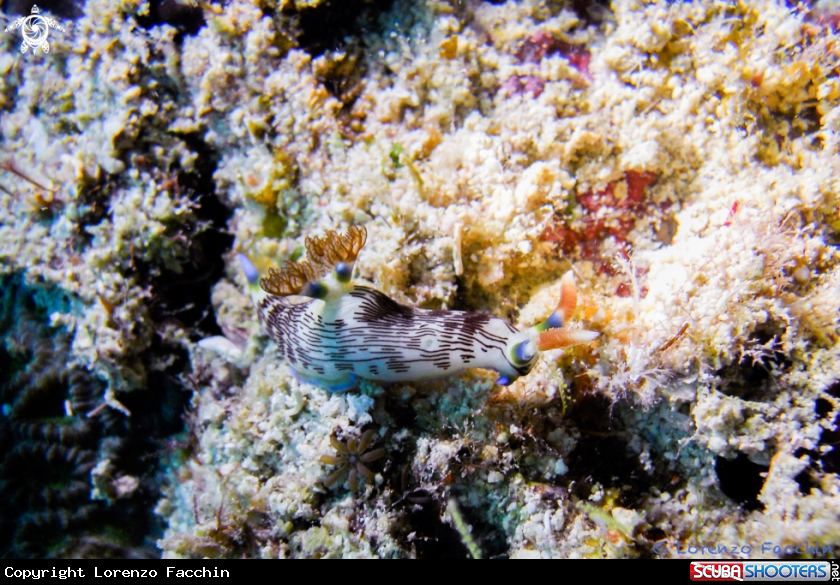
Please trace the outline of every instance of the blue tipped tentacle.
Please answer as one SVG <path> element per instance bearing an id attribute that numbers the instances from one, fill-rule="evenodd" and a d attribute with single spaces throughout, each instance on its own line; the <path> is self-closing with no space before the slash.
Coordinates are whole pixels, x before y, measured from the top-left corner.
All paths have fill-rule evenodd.
<path id="1" fill-rule="evenodd" d="M 564 326 L 564 319 L 561 311 L 555 310 L 549 317 L 545 322 L 548 328 L 560 328 Z"/>
<path id="2" fill-rule="evenodd" d="M 243 272 L 250 286 L 259 286 L 259 280 L 260 276 L 258 270 L 246 255 L 238 252 L 237 257 L 240 263 Z"/>

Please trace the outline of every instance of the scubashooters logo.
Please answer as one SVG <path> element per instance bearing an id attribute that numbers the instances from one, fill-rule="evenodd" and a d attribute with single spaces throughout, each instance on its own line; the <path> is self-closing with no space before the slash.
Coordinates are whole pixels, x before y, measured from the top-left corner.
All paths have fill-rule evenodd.
<path id="1" fill-rule="evenodd" d="M 49 52 L 50 48 L 47 40 L 50 28 L 63 32 L 66 30 L 54 19 L 40 15 L 40 10 L 35 4 L 31 10 L 31 14 L 26 17 L 21 17 L 16 20 L 5 29 L 6 33 L 22 28 L 23 41 L 21 47 L 21 53 L 26 53 L 30 47 L 35 54 L 40 47 L 45 54 Z"/>
<path id="2" fill-rule="evenodd" d="M 757 561 L 692 561 L 690 567 L 690 580 L 695 581 L 822 581 L 834 580 L 837 564 L 833 561 L 785 561 L 779 562 Z"/>

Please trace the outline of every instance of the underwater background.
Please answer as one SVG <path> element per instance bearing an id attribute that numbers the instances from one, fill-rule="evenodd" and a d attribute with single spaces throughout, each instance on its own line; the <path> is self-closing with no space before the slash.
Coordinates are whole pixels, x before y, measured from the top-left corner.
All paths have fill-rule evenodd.
<path id="1" fill-rule="evenodd" d="M 0 52 L 0 546 L 3 557 L 705 557 L 699 546 L 726 547 L 716 558 L 832 558 L 840 544 L 840 208 L 840 6 L 835 2 L 728 1 L 724 2 L 405 0 L 98 0 L 32 3 L 6 0 Z M 531 374 L 504 388 L 484 369 L 440 381 L 385 384 L 365 381 L 349 392 L 335 393 L 296 380 L 260 327 L 236 255 L 245 253 L 261 272 L 303 256 L 305 238 L 363 224 L 368 235 L 355 278 L 410 306 L 491 313 L 523 329 L 546 318 L 558 301 L 561 275 L 573 269 L 580 294 L 575 321 L 602 334 L 595 343 L 546 352 Z M 358 482 L 336 476 L 346 449 L 358 465 Z"/>

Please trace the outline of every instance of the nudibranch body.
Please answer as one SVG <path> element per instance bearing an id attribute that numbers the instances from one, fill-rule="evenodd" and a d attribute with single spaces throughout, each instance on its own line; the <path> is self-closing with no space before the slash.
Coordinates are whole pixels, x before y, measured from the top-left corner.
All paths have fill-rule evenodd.
<path id="1" fill-rule="evenodd" d="M 268 277 L 261 280 L 252 264 L 241 254 L 240 259 L 252 289 L 261 322 L 298 379 L 336 391 L 351 389 L 360 378 L 385 382 L 418 381 L 452 376 L 471 368 L 483 368 L 498 371 L 500 384 L 508 384 L 531 371 L 540 351 L 586 342 L 596 338 L 599 333 L 587 331 L 568 331 L 563 327 L 576 306 L 576 290 L 571 271 L 563 277 L 560 304 L 547 320 L 524 331 L 518 331 L 505 320 L 480 313 L 418 309 L 397 303 L 379 291 L 351 283 L 354 262 L 368 235 L 363 227 L 353 226 L 344 236 L 331 231 L 325 238 L 306 238 L 307 260 L 297 263 L 287 262 L 282 270 L 271 270 Z"/>

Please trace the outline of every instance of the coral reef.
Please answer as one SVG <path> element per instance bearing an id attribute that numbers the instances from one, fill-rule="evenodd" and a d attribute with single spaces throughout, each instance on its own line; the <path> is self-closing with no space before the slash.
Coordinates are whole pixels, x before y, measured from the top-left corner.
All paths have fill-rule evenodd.
<path id="1" fill-rule="evenodd" d="M 212 195 L 213 157 L 199 157 L 203 142 L 190 136 L 174 137 L 162 127 L 168 111 L 160 96 L 173 96 L 174 80 L 166 75 L 166 59 L 175 57 L 174 29 L 154 26 L 154 37 L 109 3 L 88 2 L 52 39 L 49 55 L 20 55 L 14 34 L 3 35 L 0 135 L 3 151 L 0 169 L 0 266 L 5 311 L 3 341 L 12 363 L 31 364 L 4 381 L 4 445 L 8 450 L 9 474 L 20 457 L 34 457 L 43 468 L 13 480 L 4 474 L 4 488 L 36 499 L 16 507 L 8 519 L 21 519 L 25 528 L 3 541 L 4 551 L 16 555 L 154 555 L 151 534 L 161 529 L 149 509 L 158 496 L 156 453 L 165 449 L 164 440 L 182 429 L 181 417 L 186 396 L 179 376 L 187 371 L 188 327 L 196 336 L 219 331 L 209 310 L 211 286 L 224 266 L 220 256 L 231 241 L 219 232 L 229 212 Z M 141 533 L 121 534 L 121 518 Z M 37 320 L 23 310 L 34 301 L 38 306 Z M 46 542 L 41 531 L 54 530 L 56 543 Z M 48 401 L 29 404 L 44 392 Z"/>
<path id="2" fill-rule="evenodd" d="M 725 3 L 614 2 L 610 5 L 555 2 L 410 2 L 233 1 L 201 3 L 88 0 L 64 20 L 48 55 L 20 56 L 15 35 L 3 35 L 0 56 L 0 273 L 26 288 L 70 300 L 45 309 L 38 325 L 3 325 L 34 337 L 13 350 L 17 333 L 7 333 L 4 360 L 39 360 L 49 342 L 67 366 L 33 378 L 23 364 L 4 380 L 6 466 L 25 453 L 56 464 L 66 491 L 29 504 L 33 514 L 66 509 L 66 501 L 86 501 L 82 482 L 118 506 L 145 490 L 142 476 L 103 454 L 103 421 L 29 409 L 26 396 L 46 392 L 54 409 L 73 388 L 86 388 L 72 412 L 97 412 L 135 429 L 144 416 L 169 420 L 156 428 L 161 438 L 179 429 L 183 390 L 189 389 L 185 441 L 159 451 L 165 479 L 155 511 L 167 526 L 157 543 L 165 556 L 443 557 L 703 557 L 691 546 L 726 546 L 720 557 L 831 557 L 840 545 L 840 486 L 837 441 L 840 416 L 840 170 L 840 85 L 836 10 L 829 1 L 791 7 L 776 0 Z M 575 317 L 601 334 L 597 344 L 547 352 L 529 376 L 503 389 L 480 369 L 447 380 L 382 384 L 364 381 L 357 390 L 336 394 L 296 381 L 258 325 L 234 251 L 247 254 L 261 274 L 303 256 L 305 240 L 363 224 L 369 237 L 355 264 L 358 277 L 405 305 L 492 313 L 527 329 L 552 313 L 565 271 L 574 270 L 582 297 Z M 333 471 L 321 461 L 342 440 L 362 482 L 353 490 L 323 485 Z M 363 433 L 388 455 L 361 470 Z M 79 547 L 98 555 L 108 538 L 92 532 Z M 141 407 L 153 398 L 168 405 L 153 415 Z M 25 554 L 61 554 L 40 545 Z M 20 493 L 4 476 L 3 493 Z"/>
<path id="3" fill-rule="evenodd" d="M 3 536 L 0 548 L 7 557 L 153 557 L 156 550 L 146 539 L 150 519 L 146 502 L 155 493 L 149 477 L 137 477 L 147 466 L 131 460 L 142 453 L 122 415 L 111 415 L 102 399 L 102 384 L 81 367 L 66 368 L 71 341 L 66 331 L 56 331 L 45 322 L 50 303 L 69 304 L 72 299 L 54 290 L 24 287 L 18 275 L 0 278 L 4 293 L 0 325 L 5 343 L 0 348 L 2 367 L 0 394 L 5 415 L 0 420 L 0 443 L 3 455 L 0 465 L 0 493 L 3 503 Z"/>

